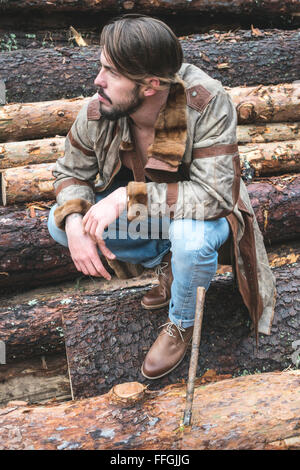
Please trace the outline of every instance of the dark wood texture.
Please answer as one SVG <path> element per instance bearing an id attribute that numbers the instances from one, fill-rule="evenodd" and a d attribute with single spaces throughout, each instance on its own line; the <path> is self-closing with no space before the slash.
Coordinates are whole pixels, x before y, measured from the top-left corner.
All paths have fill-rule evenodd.
<path id="1" fill-rule="evenodd" d="M 299 39 L 299 30 L 286 31 L 268 30 L 261 32 L 262 36 L 255 36 L 249 31 L 238 31 L 234 33 L 209 33 L 201 35 L 192 35 L 180 39 L 184 55 L 184 61 L 198 66 L 215 79 L 220 80 L 224 86 L 233 87 L 243 85 L 276 84 L 293 82 L 299 78 L 300 54 L 298 45 Z M 94 80 L 99 70 L 99 45 L 92 45 L 87 47 L 78 48 L 62 47 L 19 50 L 0 53 L 1 68 L 0 77 L 5 81 L 7 90 L 6 97 L 8 103 L 17 102 L 33 102 L 66 98 L 73 98 L 81 95 L 90 96 L 95 93 Z"/>
<path id="2" fill-rule="evenodd" d="M 61 351 L 66 347 L 74 397 L 85 397 L 105 393 L 111 386 L 124 381 L 137 381 L 149 384 L 150 388 L 158 388 L 188 377 L 189 354 L 179 367 L 166 377 L 155 381 L 149 381 L 141 376 L 140 369 L 144 357 L 159 332 L 159 326 L 165 323 L 168 315 L 167 308 L 154 312 L 144 310 L 140 304 L 141 298 L 152 285 L 153 280 L 145 277 L 142 284 L 122 281 L 121 285 L 106 283 L 106 288 L 102 287 L 101 281 L 89 290 L 72 289 L 49 294 L 44 290 L 42 296 L 28 293 L 25 298 L 5 301 L 1 301 L 0 316 L 0 336 L 6 344 L 8 365 L 17 361 Z M 219 373 L 241 374 L 246 373 L 279 370 L 296 365 L 295 350 L 300 325 L 299 302 L 296 298 L 299 287 L 299 263 L 278 267 L 273 270 L 277 283 L 278 296 L 271 336 L 260 335 L 258 349 L 251 328 L 251 322 L 247 311 L 237 290 L 233 285 L 231 276 L 217 275 L 206 295 L 201 338 L 200 354 L 197 373 L 203 374 L 207 369 L 214 369 Z"/>

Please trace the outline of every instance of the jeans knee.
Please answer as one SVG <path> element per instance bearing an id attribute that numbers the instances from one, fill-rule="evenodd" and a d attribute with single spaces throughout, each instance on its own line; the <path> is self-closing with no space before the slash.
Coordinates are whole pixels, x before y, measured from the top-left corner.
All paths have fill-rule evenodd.
<path id="1" fill-rule="evenodd" d="M 68 243 L 66 233 L 62 230 L 58 228 L 55 222 L 54 216 L 54 212 L 57 206 L 57 204 L 55 204 L 50 210 L 48 218 L 47 225 L 49 233 L 54 240 L 58 243 L 66 247 L 68 246 Z"/>

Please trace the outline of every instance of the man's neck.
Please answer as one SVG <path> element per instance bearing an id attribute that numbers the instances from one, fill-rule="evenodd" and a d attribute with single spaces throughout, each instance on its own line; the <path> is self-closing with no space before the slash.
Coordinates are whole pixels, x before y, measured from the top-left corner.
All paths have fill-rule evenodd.
<path id="1" fill-rule="evenodd" d="M 162 107 L 166 103 L 169 93 L 169 87 L 168 89 L 159 91 L 154 95 L 146 99 L 140 108 L 134 113 L 130 115 L 135 125 L 140 129 L 148 130 L 153 129 L 159 113 Z"/>

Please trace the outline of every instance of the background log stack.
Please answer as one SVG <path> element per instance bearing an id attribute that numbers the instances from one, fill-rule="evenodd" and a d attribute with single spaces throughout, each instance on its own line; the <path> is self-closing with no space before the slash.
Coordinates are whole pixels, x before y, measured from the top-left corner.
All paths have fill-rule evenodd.
<path id="1" fill-rule="evenodd" d="M 24 399 L 30 402 L 43 402 L 54 396 L 59 400 L 100 395 L 120 382 L 137 381 L 148 384 L 139 371 L 143 356 L 157 335 L 157 329 L 167 316 L 167 308 L 156 313 L 140 310 L 140 299 L 154 282 L 153 272 L 144 272 L 142 276 L 126 281 L 115 279 L 109 284 L 103 280 L 90 280 L 79 276 L 66 249 L 56 244 L 47 232 L 47 216 L 54 201 L 52 170 L 55 161 L 63 154 L 65 137 L 84 101 L 94 93 L 93 81 L 97 71 L 99 31 L 109 18 L 119 13 L 138 12 L 158 16 L 169 24 L 180 38 L 186 62 L 195 64 L 223 83 L 235 104 L 238 117 L 237 135 L 243 175 L 277 281 L 278 297 L 272 334 L 268 337 L 261 335 L 257 350 L 246 310 L 236 289 L 232 290 L 230 267 L 221 266 L 207 296 L 198 371 L 199 376 L 208 369 L 227 378 L 237 375 L 294 368 L 299 365 L 299 305 L 295 302 L 299 286 L 300 104 L 299 10 L 296 2 L 225 2 L 175 2 L 170 12 L 170 2 L 147 2 L 143 0 L 115 2 L 110 0 L 94 1 L 53 2 L 15 0 L 0 2 L 0 80 L 5 83 L 7 104 L 0 106 L 0 161 L 1 183 L 0 228 L 0 338 L 7 346 L 7 364 L 0 369 L 0 404 L 12 399 Z M 188 357 L 167 377 L 150 385 L 151 391 L 187 378 Z M 187 445 L 206 445 L 192 439 Z M 222 314 L 218 313 L 220 298 L 223 306 Z M 211 20 L 209 26 L 205 26 L 209 12 Z M 75 279 L 77 284 L 60 282 Z M 19 26 L 14 31 L 12 17 Z M 271 442 L 279 442 L 277 434 Z M 31 30 L 26 21 L 30 16 Z M 39 448 L 45 444 L 36 441 Z"/>

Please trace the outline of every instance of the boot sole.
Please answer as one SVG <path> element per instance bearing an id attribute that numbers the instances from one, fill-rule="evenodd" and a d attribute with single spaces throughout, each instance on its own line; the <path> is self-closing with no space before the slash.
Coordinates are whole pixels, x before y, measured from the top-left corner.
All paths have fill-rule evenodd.
<path id="1" fill-rule="evenodd" d="M 158 376 L 152 377 L 147 376 L 143 371 L 143 366 L 142 364 L 141 371 L 142 375 L 146 378 L 152 380 L 158 379 L 168 374 L 176 368 L 183 360 L 187 352 L 192 341 L 192 337 L 187 348 L 184 354 L 180 360 L 170 369 L 166 372 Z"/>
<path id="2" fill-rule="evenodd" d="M 158 305 L 152 306 L 145 305 L 141 300 L 141 303 L 142 307 L 145 309 L 150 310 L 154 310 L 162 308 L 169 305 L 170 301 L 170 298 L 169 300 L 164 302 L 164 303 Z"/>

